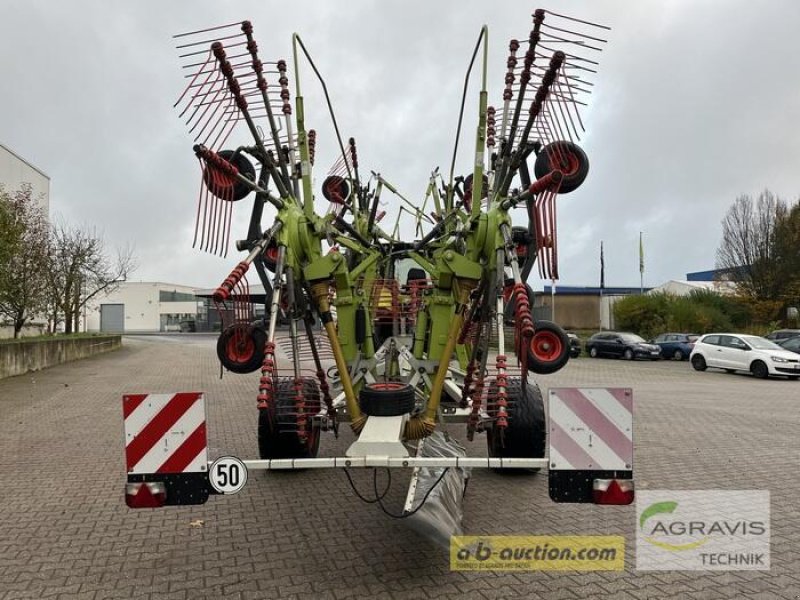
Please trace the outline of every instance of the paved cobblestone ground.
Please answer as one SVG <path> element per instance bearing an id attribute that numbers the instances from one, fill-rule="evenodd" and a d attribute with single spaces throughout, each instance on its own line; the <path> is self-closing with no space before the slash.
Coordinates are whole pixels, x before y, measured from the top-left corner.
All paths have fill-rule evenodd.
<path id="1" fill-rule="evenodd" d="M 580 358 L 556 375 L 539 378 L 543 388 L 560 385 L 633 387 L 636 404 L 636 464 L 638 489 L 770 489 L 772 501 L 772 569 L 768 572 L 636 572 L 634 556 L 634 508 L 556 505 L 547 498 L 546 477 L 476 472 L 464 501 L 466 534 L 622 534 L 627 537 L 626 572 L 451 573 L 446 552 L 353 496 L 343 473 L 336 471 L 258 474 L 238 496 L 211 499 L 205 506 L 133 511 L 125 508 L 121 395 L 126 392 L 207 391 L 211 452 L 255 457 L 255 376 L 220 376 L 211 338 L 196 336 L 156 338 L 126 338 L 122 351 L 0 382 L 0 600 L 19 598 L 363 598 L 614 598 L 635 599 L 800 598 L 800 478 L 800 383 L 782 380 L 758 381 L 748 376 L 693 372 L 687 363 L 631 363 Z M 352 439 L 346 432 L 338 440 L 324 436 L 320 455 L 341 455 Z M 388 503 L 400 511 L 408 476 L 396 482 Z M 485 441 L 479 436 L 467 449 L 473 455 L 485 454 Z M 370 481 L 363 472 L 357 482 L 364 490 Z"/>

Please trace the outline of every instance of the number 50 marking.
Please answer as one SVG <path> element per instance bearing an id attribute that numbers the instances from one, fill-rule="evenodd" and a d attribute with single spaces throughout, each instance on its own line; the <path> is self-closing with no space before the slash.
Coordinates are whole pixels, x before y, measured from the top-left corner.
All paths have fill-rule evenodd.
<path id="1" fill-rule="evenodd" d="M 213 462 L 209 471 L 209 480 L 211 485 L 218 493 L 225 494 L 234 494 L 240 491 L 246 483 L 248 478 L 248 472 L 244 462 L 235 457 L 229 456 L 219 458 Z"/>

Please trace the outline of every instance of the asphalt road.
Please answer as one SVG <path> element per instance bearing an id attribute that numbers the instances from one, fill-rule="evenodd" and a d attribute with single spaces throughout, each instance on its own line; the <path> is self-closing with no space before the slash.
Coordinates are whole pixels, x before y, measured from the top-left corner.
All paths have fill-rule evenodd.
<path id="1" fill-rule="evenodd" d="M 716 372 L 696 373 L 685 363 L 655 363 L 579 358 L 555 375 L 538 378 L 541 386 L 608 386 L 633 388 L 636 408 L 635 451 L 638 489 L 768 489 L 771 493 L 771 571 L 647 572 L 635 570 L 634 508 L 554 504 L 548 499 L 546 475 L 512 476 L 476 470 L 465 499 L 464 533 L 486 535 L 585 534 L 626 536 L 625 572 L 557 572 L 479 573 L 450 572 L 447 552 L 354 496 L 342 471 L 257 474 L 237 496 L 212 498 L 205 506 L 133 511 L 126 508 L 123 497 L 124 473 L 121 397 L 126 392 L 206 391 L 211 453 L 255 457 L 257 375 L 226 375 L 221 381 L 212 338 L 198 335 L 125 338 L 123 350 L 0 382 L 0 600 L 16 598 L 474 598 L 775 598 L 800 599 L 800 478 L 800 383 Z M 320 456 L 342 455 L 352 438 L 344 427 L 341 437 L 323 436 Z M 397 476 L 387 503 L 399 512 L 405 493 L 408 476 Z M 467 444 L 469 455 L 486 454 L 483 437 Z M 364 491 L 372 482 L 364 472 L 355 481 Z M 450 430 L 463 438 L 461 427 Z"/>

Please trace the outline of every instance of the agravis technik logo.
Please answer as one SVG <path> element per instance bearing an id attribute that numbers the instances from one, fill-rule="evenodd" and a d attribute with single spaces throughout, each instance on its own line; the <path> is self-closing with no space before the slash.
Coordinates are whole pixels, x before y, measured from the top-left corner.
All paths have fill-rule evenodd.
<path id="1" fill-rule="evenodd" d="M 769 569 L 769 491 L 736 491 L 704 490 L 700 491 L 641 491 L 637 498 L 637 568 L 648 570 L 712 570 Z"/>

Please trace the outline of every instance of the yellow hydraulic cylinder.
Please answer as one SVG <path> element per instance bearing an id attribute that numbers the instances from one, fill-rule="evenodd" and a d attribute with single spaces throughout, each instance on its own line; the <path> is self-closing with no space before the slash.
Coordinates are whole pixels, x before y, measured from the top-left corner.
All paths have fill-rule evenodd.
<path id="1" fill-rule="evenodd" d="M 328 281 L 313 283 L 311 290 L 319 308 L 320 315 L 328 336 L 345 396 L 347 409 L 351 416 L 351 427 L 355 433 L 359 433 L 366 421 L 366 417 L 360 411 L 342 349 L 339 343 L 337 332 L 331 315 L 328 297 Z"/>

